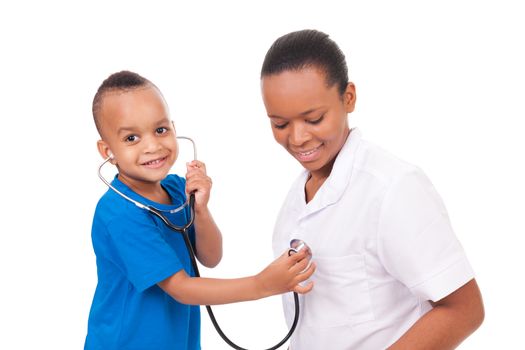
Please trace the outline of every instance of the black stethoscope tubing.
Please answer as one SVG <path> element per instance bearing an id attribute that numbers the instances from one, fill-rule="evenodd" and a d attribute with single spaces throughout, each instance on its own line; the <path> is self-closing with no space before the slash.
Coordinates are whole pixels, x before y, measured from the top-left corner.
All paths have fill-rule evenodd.
<path id="1" fill-rule="evenodd" d="M 194 222 L 194 202 L 195 200 L 193 192 L 189 197 L 190 219 L 184 226 L 177 226 L 172 224 L 160 211 L 153 207 L 149 206 L 145 207 L 148 211 L 156 216 L 171 229 L 182 234 L 187 250 L 188 250 L 192 266 L 196 277 L 200 277 L 200 274 L 196 260 L 194 250 L 189 238 L 188 230 Z M 297 325 L 300 312 L 298 294 L 293 292 L 295 308 L 295 314 L 293 323 L 287 335 L 277 344 L 265 350 L 275 350 L 282 346 L 292 335 Z M 205 305 L 206 309 L 214 327 L 223 340 L 234 349 L 241 350 L 248 350 L 241 347 L 232 342 L 225 334 L 220 327 L 217 321 L 210 305 Z"/>

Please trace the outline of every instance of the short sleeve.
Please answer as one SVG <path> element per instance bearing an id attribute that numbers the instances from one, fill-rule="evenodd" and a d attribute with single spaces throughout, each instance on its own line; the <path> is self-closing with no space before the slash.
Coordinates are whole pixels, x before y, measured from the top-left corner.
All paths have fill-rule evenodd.
<path id="1" fill-rule="evenodd" d="M 472 269 L 461 246 L 452 229 L 448 215 L 440 197 L 427 177 L 418 168 L 406 173 L 392 183 L 385 195 L 382 205 L 378 228 L 378 242 L 379 254 L 385 268 L 389 273 L 411 290 L 413 294 L 426 300 L 437 301 L 448 295 L 465 284 L 474 277 Z"/>
<path id="2" fill-rule="evenodd" d="M 176 253 L 164 239 L 160 230 L 152 219 L 143 213 L 135 210 L 125 217 L 111 222 L 108 226 L 108 231 L 112 242 L 118 255 L 123 272 L 138 291 L 142 291 L 167 278 L 182 269 L 184 268 Z"/>

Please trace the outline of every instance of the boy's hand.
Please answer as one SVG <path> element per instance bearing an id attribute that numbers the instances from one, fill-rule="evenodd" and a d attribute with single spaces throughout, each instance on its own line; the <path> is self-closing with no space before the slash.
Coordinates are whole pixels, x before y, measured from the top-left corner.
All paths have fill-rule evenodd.
<path id="1" fill-rule="evenodd" d="M 186 179 L 186 194 L 188 197 L 190 193 L 194 192 L 195 196 L 195 211 L 198 212 L 206 208 L 209 200 L 212 183 L 211 178 L 206 175 L 206 168 L 204 163 L 197 160 L 191 162 L 186 164 L 187 168 Z"/>
<path id="2" fill-rule="evenodd" d="M 286 252 L 275 260 L 256 276 L 256 280 L 258 280 L 261 289 L 262 297 L 293 291 L 300 294 L 304 294 L 310 291 L 313 287 L 313 283 L 311 280 L 305 287 L 298 284 L 308 279 L 315 272 L 315 263 L 313 263 L 307 268 L 309 261 L 308 250 L 302 250 L 297 253 L 290 255 Z"/>

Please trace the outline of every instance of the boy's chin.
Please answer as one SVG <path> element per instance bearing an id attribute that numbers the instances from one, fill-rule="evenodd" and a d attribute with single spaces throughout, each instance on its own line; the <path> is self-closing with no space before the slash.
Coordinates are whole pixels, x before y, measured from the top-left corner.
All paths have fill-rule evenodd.
<path id="1" fill-rule="evenodd" d="M 169 172 L 170 171 L 148 171 L 146 174 L 142 174 L 142 176 L 140 176 L 140 181 L 142 181 L 146 183 L 157 183 L 163 180 L 168 176 Z"/>

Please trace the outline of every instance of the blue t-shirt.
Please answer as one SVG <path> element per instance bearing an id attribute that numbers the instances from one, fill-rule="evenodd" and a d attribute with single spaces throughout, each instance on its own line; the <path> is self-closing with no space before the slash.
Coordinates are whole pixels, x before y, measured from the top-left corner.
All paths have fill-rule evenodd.
<path id="1" fill-rule="evenodd" d="M 85 349 L 120 349 L 156 349 L 181 349 L 194 350 L 200 349 L 200 313 L 199 306 L 181 304 L 164 292 L 157 284 L 182 269 L 189 275 L 194 276 L 189 256 L 181 234 L 170 229 L 157 217 L 145 210 L 140 208 L 109 189 L 98 202 L 92 226 L 92 241 L 96 256 L 98 281 L 89 317 Z M 126 195 L 144 204 L 163 210 L 175 209 L 185 201 L 185 180 L 175 175 L 170 175 L 162 181 L 162 185 L 171 197 L 173 205 L 164 205 L 153 202 L 137 194 L 116 178 L 112 182 L 113 186 Z M 182 226 L 189 221 L 189 207 L 176 213 L 164 213 L 174 225 Z M 194 242 L 195 235 L 192 227 L 189 238 Z"/>

